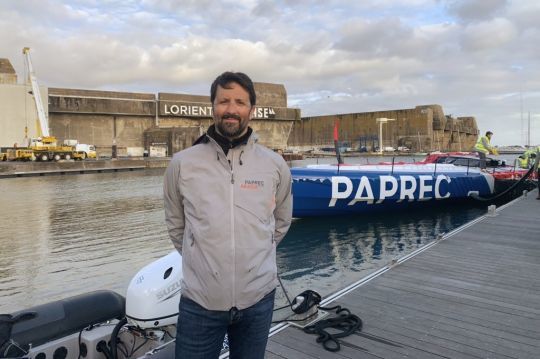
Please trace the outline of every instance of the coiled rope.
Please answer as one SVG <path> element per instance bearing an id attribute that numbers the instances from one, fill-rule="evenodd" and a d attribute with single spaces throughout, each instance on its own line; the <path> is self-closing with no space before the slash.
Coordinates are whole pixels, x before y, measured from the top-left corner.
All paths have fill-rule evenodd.
<path id="1" fill-rule="evenodd" d="M 304 291 L 292 301 L 291 301 L 285 288 L 278 274 L 278 279 L 287 299 L 288 304 L 282 307 L 274 309 L 274 311 L 290 307 L 293 312 L 297 314 L 301 314 L 306 313 L 314 307 L 329 312 L 335 311 L 336 316 L 328 319 L 324 319 L 316 322 L 303 328 L 303 331 L 308 334 L 314 334 L 318 335 L 316 342 L 321 343 L 324 349 L 331 352 L 338 352 L 341 348 L 340 339 L 362 330 L 363 322 L 357 315 L 353 314 L 349 310 L 338 305 L 333 307 L 324 307 L 318 306 L 322 299 L 321 295 L 315 291 L 309 290 Z M 312 314 L 299 320 L 293 320 L 289 319 L 274 321 L 272 323 L 288 322 L 290 321 L 295 322 L 304 321 L 312 317 L 317 315 L 318 311 L 316 311 Z M 303 301 L 298 305 L 297 299 L 303 296 Z M 327 331 L 332 327 L 333 332 L 338 331 L 338 333 L 332 334 Z"/>
<path id="2" fill-rule="evenodd" d="M 355 333 L 361 331 L 363 323 L 361 319 L 356 315 L 352 314 L 349 310 L 338 305 L 334 307 L 319 307 L 319 309 L 330 311 L 335 310 L 336 317 L 321 320 L 311 325 L 307 326 L 303 329 L 305 333 L 318 335 L 316 342 L 321 343 L 324 349 L 331 352 L 338 352 L 341 348 L 341 342 L 337 339 L 346 337 Z M 339 332 L 332 334 L 326 330 L 331 328 Z"/>

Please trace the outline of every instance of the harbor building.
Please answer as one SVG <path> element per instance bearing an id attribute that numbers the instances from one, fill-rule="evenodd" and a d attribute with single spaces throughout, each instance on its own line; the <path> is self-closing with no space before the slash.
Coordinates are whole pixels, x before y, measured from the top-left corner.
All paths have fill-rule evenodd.
<path id="1" fill-rule="evenodd" d="M 142 156 L 146 153 L 157 156 L 168 156 L 191 145 L 212 123 L 212 108 L 209 96 L 175 93 L 139 93 L 60 88 L 49 88 L 40 86 L 43 107 L 47 115 L 50 133 L 60 141 L 75 139 L 80 143 L 94 144 L 99 156 L 111 156 L 114 148 L 119 156 Z M 8 59 L 0 59 L 0 124 L 2 128 L 0 132 L 0 147 L 25 147 L 28 138 L 39 137 L 38 117 L 31 86 L 25 78 L 20 85 L 17 75 Z M 259 135 L 261 143 L 274 150 L 284 150 L 294 122 L 300 121 L 300 109 L 288 107 L 285 86 L 281 84 L 255 83 L 255 90 L 257 94 L 257 104 L 254 118 L 251 125 Z"/>
<path id="2" fill-rule="evenodd" d="M 470 151 L 476 143 L 479 133 L 475 117 L 461 117 L 455 118 L 449 115 L 445 115 L 441 105 L 430 105 L 416 106 L 415 108 L 358 113 L 305 117 L 295 124 L 287 145 L 302 151 L 324 146 L 333 146 L 333 130 L 335 121 L 339 121 L 339 141 L 354 149 L 364 149 L 368 151 L 375 151 L 380 146 L 384 149 L 396 149 L 404 147 L 414 152 L 447 151 Z M 378 142 L 382 131 L 382 144 Z"/>
<path id="3" fill-rule="evenodd" d="M 119 155 L 142 156 L 145 149 L 168 156 L 191 145 L 212 123 L 212 108 L 209 96 L 185 94 L 163 93 L 154 94 L 148 93 L 135 93 L 49 88 L 49 122 L 52 133 L 59 139 L 75 138 L 84 143 L 91 143 L 96 145 L 98 152 L 105 154 L 110 151 L 113 144 L 117 146 Z M 254 119 L 250 124 L 260 136 L 260 142 L 271 149 L 285 149 L 294 122 L 300 120 L 300 109 L 287 108 L 287 97 L 284 86 L 279 84 L 255 83 L 257 102 Z"/>
<path id="4" fill-rule="evenodd" d="M 49 88 L 40 85 L 42 101 L 46 111 L 51 134 L 59 140 L 76 139 L 81 143 L 94 144 L 99 156 L 111 156 L 114 148 L 119 156 L 168 156 L 191 145 L 212 123 L 212 109 L 209 96 L 178 93 L 140 93 L 61 88 Z M 256 83 L 257 103 L 255 118 L 250 124 L 259 135 L 261 143 L 275 150 L 297 149 L 301 151 L 320 147 L 333 145 L 333 129 L 336 119 L 340 122 L 339 136 L 342 143 L 351 149 L 373 151 L 379 148 L 407 148 L 414 152 L 445 151 L 469 151 L 477 140 L 479 131 L 474 117 L 454 117 L 445 115 L 441 105 L 427 105 L 404 109 L 307 117 L 301 118 L 301 109 L 288 107 L 286 90 L 284 84 Z M 38 136 L 37 114 L 31 89 L 26 79 L 21 82 L 8 59 L 0 59 L 0 141 L 0 147 L 24 146 L 24 139 Z M 377 121 L 381 118 L 389 119 L 384 124 Z M 382 131 L 382 144 L 378 142 Z"/>

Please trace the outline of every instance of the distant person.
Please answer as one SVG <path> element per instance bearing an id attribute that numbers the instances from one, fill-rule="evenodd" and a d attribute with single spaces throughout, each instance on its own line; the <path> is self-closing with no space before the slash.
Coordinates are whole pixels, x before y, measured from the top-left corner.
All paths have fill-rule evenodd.
<path id="1" fill-rule="evenodd" d="M 248 125 L 254 113 L 256 101 L 254 86 L 250 78 L 242 73 L 225 72 L 216 78 L 211 87 L 210 95 L 214 122 L 192 147 L 175 154 L 169 165 L 164 178 L 164 198 L 166 222 L 171 240 L 182 256 L 183 277 L 176 340 L 176 358 L 188 359 L 201 358 L 218 358 L 226 333 L 228 338 L 230 358 L 264 358 L 272 317 L 277 279 L 276 248 L 290 227 L 292 212 L 291 173 L 282 156 L 257 143 L 257 135 Z"/>
<path id="2" fill-rule="evenodd" d="M 540 146 L 538 146 L 536 147 L 535 156 L 535 161 L 531 162 L 533 166 L 537 166 L 536 171 L 537 169 L 537 184 L 538 194 L 536 199 L 539 200 L 540 200 L 540 164 L 539 166 L 540 160 Z"/>
<path id="3" fill-rule="evenodd" d="M 525 168 L 530 168 L 534 165 L 536 158 L 537 154 L 535 150 L 531 151 L 527 151 L 529 152 L 525 154 L 526 166 Z"/>
<path id="4" fill-rule="evenodd" d="M 536 166 L 537 175 L 538 193 L 536 200 L 540 200 L 540 166 L 538 166 L 538 162 L 536 158 L 540 156 L 540 145 L 535 148 L 530 148 L 526 150 L 523 154 L 518 157 L 518 160 L 521 168 L 529 169 L 532 167 Z"/>
<path id="5" fill-rule="evenodd" d="M 486 168 L 486 156 L 491 153 L 494 154 L 496 153 L 496 149 L 491 146 L 490 142 L 493 132 L 487 130 L 485 136 L 480 137 L 475 145 L 474 149 L 478 154 L 480 158 L 480 166 L 481 170 Z"/>
<path id="6" fill-rule="evenodd" d="M 537 169 L 537 186 L 538 191 L 537 198 L 535 199 L 540 200 L 540 165 Z"/>
<path id="7" fill-rule="evenodd" d="M 532 165 L 534 165 L 537 153 L 537 149 L 535 148 L 529 148 L 529 149 L 525 151 L 522 155 L 526 162 L 526 166 L 522 168 L 531 168 Z"/>
<path id="8" fill-rule="evenodd" d="M 523 169 L 525 169 L 529 168 L 529 164 L 528 157 L 527 157 L 523 154 L 517 157 L 519 158 L 517 159 L 519 167 Z"/>

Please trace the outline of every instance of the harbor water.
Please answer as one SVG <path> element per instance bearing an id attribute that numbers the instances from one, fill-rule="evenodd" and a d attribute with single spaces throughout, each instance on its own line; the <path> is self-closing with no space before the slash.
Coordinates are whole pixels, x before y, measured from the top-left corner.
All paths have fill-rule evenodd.
<path id="1" fill-rule="evenodd" d="M 140 268 L 173 250 L 165 227 L 162 197 L 163 169 L 126 172 L 0 179 L 0 189 L 3 199 L 0 203 L 0 313 L 9 313 L 47 302 L 99 289 L 110 289 L 124 295 L 131 278 Z M 437 237 L 485 213 L 485 208 L 460 205 L 402 213 L 389 213 L 385 215 L 304 219 L 294 221 L 288 234 L 278 248 L 278 266 L 281 279 L 291 298 L 306 289 L 311 289 L 327 296 L 387 264 L 390 260 L 407 254 Z M 279 288 L 276 306 L 285 304 L 284 292 Z"/>

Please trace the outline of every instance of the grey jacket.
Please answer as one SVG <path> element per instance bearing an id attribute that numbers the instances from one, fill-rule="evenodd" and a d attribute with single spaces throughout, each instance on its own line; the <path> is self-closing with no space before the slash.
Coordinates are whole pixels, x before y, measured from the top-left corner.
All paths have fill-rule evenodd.
<path id="1" fill-rule="evenodd" d="M 254 132 L 246 144 L 230 149 L 226 157 L 221 147 L 208 135 L 205 141 L 175 154 L 166 171 L 164 182 L 164 198 L 166 222 L 171 240 L 183 258 L 182 295 L 195 301 L 206 309 L 226 311 L 233 307 L 244 309 L 256 303 L 277 286 L 276 248 L 290 227 L 292 212 L 291 173 L 286 163 L 280 155 L 257 143 Z"/>

